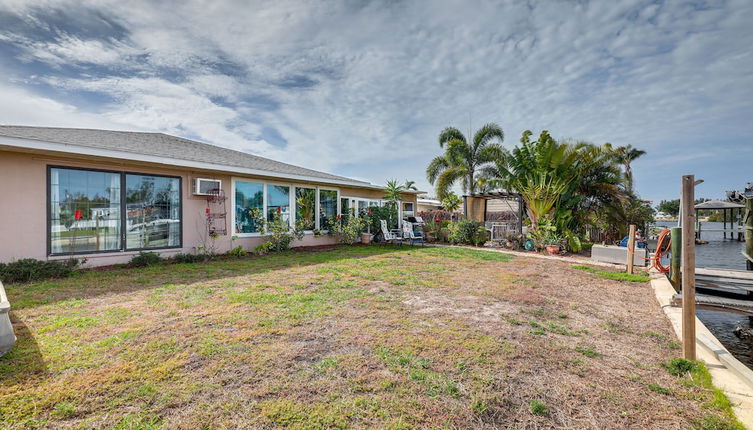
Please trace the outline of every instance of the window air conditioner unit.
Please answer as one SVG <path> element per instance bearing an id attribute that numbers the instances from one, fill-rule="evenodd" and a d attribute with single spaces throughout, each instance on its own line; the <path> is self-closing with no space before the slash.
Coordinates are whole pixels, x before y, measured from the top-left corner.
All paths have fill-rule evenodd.
<path id="1" fill-rule="evenodd" d="M 193 178 L 193 195 L 207 195 L 216 194 L 221 188 L 221 181 L 216 179 L 198 178 Z"/>

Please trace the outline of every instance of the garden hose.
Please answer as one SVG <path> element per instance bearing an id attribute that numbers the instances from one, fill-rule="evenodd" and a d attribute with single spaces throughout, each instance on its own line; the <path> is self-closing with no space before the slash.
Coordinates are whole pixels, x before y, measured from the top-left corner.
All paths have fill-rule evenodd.
<path id="1" fill-rule="evenodd" d="M 637 257 L 647 261 L 652 261 L 652 267 L 655 267 L 660 273 L 668 273 L 671 268 L 661 265 L 661 259 L 668 254 L 671 248 L 671 231 L 668 229 L 663 229 L 659 235 L 657 241 L 657 247 L 653 256 L 648 258 L 640 256 Z M 628 252 L 635 257 L 634 250 L 631 250 L 628 246 Z"/>

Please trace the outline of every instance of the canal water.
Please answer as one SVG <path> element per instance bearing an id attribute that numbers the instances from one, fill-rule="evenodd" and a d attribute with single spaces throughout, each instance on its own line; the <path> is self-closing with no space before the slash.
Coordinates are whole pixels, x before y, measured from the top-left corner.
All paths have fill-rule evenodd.
<path id="1" fill-rule="evenodd" d="M 729 232 L 725 240 L 722 232 L 711 232 L 703 230 L 710 229 L 719 229 L 723 228 L 722 222 L 703 222 L 701 228 L 701 239 L 709 243 L 696 245 L 696 266 L 706 268 L 718 268 L 742 270 L 746 270 L 745 260 L 741 253 L 744 248 L 745 244 L 729 238 Z M 698 310 L 696 315 L 709 329 L 722 344 L 739 360 L 753 370 L 753 339 L 740 339 L 734 333 L 735 327 L 753 328 L 753 317 L 744 316 L 725 312 Z M 660 227 L 672 227 L 677 226 L 676 222 L 656 223 Z M 668 261 L 662 264 L 668 265 Z"/>

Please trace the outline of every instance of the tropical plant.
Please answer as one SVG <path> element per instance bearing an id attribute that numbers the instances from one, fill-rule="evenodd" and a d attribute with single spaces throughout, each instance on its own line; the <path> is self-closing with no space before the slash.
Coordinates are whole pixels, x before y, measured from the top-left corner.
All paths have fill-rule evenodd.
<path id="1" fill-rule="evenodd" d="M 453 222 L 448 225 L 449 232 L 448 237 L 449 242 L 453 244 L 471 244 L 477 246 L 483 245 L 488 238 L 488 233 L 485 229 L 483 224 L 472 220 L 461 220 L 463 221 Z"/>
<path id="2" fill-rule="evenodd" d="M 444 154 L 436 157 L 432 160 L 426 170 L 427 178 L 431 184 L 435 185 L 437 197 L 442 201 L 453 186 L 459 183 L 463 191 L 473 194 L 477 188 L 477 173 L 486 166 L 505 158 L 506 152 L 501 143 L 504 139 L 503 129 L 498 124 L 490 123 L 480 128 L 475 134 L 471 142 L 455 127 L 447 127 L 441 132 L 438 139 L 440 147 L 445 150 Z"/>
<path id="3" fill-rule="evenodd" d="M 257 252 L 262 253 L 274 251 L 275 252 L 281 252 L 289 249 L 293 241 L 302 239 L 307 228 L 305 221 L 301 219 L 296 222 L 292 229 L 288 221 L 282 219 L 282 215 L 279 211 L 272 213 L 272 220 L 267 220 L 258 208 L 251 208 L 249 213 L 256 225 L 264 227 L 260 230 L 267 233 L 268 242 L 255 248 Z"/>
<path id="4" fill-rule="evenodd" d="M 572 168 L 577 161 L 578 152 L 564 143 L 557 143 L 546 130 L 542 131 L 537 140 L 531 142 L 532 131 L 525 130 L 520 140 L 521 145 L 514 148 L 510 155 L 497 161 L 494 166 L 486 167 L 483 172 L 489 183 L 496 188 L 512 189 L 520 193 L 525 201 L 528 215 L 535 230 L 539 219 L 551 213 L 562 196 L 576 179 L 577 173 Z"/>
<path id="5" fill-rule="evenodd" d="M 415 181 L 412 181 L 406 180 L 404 184 L 403 185 L 404 190 L 407 191 L 417 191 L 418 189 L 415 185 Z"/>
<path id="6" fill-rule="evenodd" d="M 402 193 L 406 190 L 405 185 L 399 184 L 397 180 L 393 179 L 386 182 L 384 199 L 388 201 L 390 204 L 394 204 L 397 208 L 397 203 L 403 200 Z"/>
<path id="7" fill-rule="evenodd" d="M 347 244 L 351 244 L 357 241 L 362 233 L 366 230 L 367 220 L 360 218 L 352 217 L 348 219 L 339 218 L 334 228 L 334 233 L 337 237 L 339 242 Z"/>
<path id="8" fill-rule="evenodd" d="M 450 191 L 441 202 L 444 209 L 445 210 L 452 213 L 456 212 L 459 208 L 461 203 L 461 199 L 454 193 Z"/>
<path id="9" fill-rule="evenodd" d="M 621 163 L 624 169 L 624 176 L 626 187 L 629 192 L 633 192 L 633 175 L 631 163 L 640 157 L 646 154 L 646 151 L 640 150 L 632 147 L 631 145 L 616 147 L 615 153 L 619 162 Z"/>
<path id="10" fill-rule="evenodd" d="M 580 246 L 579 235 L 583 234 L 587 225 L 594 225 L 598 217 L 621 210 L 634 196 L 625 189 L 624 177 L 620 169 L 619 153 L 609 144 L 599 146 L 585 142 L 556 142 L 547 131 L 542 131 L 536 141 L 530 140 L 531 132 L 525 131 L 521 139 L 521 145 L 513 149 L 510 155 L 482 171 L 483 176 L 491 186 L 520 192 L 525 201 L 532 228 L 536 229 L 540 219 L 550 217 L 558 233 L 564 237 L 572 249 L 577 250 Z"/>

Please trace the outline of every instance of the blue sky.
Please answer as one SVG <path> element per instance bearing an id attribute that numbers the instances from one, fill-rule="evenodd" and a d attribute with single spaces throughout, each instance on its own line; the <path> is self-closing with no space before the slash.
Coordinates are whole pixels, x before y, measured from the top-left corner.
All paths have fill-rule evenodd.
<path id="1" fill-rule="evenodd" d="M 431 190 L 423 172 L 429 160 L 440 152 L 436 139 L 442 127 L 452 125 L 464 130 L 492 121 L 504 127 L 508 149 L 517 143 L 522 131 L 548 129 L 555 137 L 633 145 L 649 152 L 634 165 L 637 189 L 644 198 L 655 200 L 677 197 L 681 175 L 691 173 L 707 181 L 696 190 L 700 197 L 719 197 L 753 178 L 753 0 L 708 1 L 404 1 L 304 1 L 237 2 L 55 1 L 0 0 L 0 123 L 165 132 L 381 184 L 390 178 L 415 180 L 422 189 Z"/>

